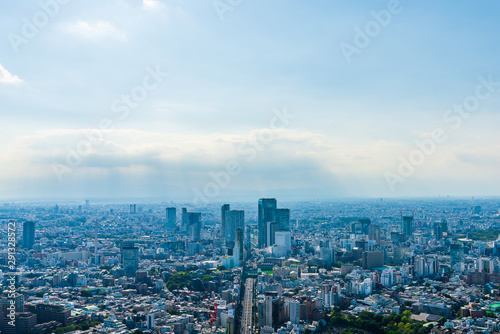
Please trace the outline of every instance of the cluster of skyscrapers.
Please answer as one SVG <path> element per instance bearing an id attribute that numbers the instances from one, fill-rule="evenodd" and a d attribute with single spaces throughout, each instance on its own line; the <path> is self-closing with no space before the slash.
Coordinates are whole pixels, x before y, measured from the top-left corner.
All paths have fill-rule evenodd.
<path id="1" fill-rule="evenodd" d="M 288 209 L 277 208 L 277 200 L 274 198 L 261 198 L 258 203 L 258 245 L 260 248 L 274 245 L 276 241 L 276 232 L 289 232 L 290 218 L 290 210 Z"/>

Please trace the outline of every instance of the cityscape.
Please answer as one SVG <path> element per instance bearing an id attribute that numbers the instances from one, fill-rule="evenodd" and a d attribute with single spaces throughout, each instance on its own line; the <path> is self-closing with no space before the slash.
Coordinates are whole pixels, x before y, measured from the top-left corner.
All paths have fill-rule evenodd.
<path id="1" fill-rule="evenodd" d="M 24 0 L 0 1 L 0 334 L 500 334 L 500 1 L 326 0 Z"/>
<path id="2" fill-rule="evenodd" d="M 493 333 L 499 328 L 500 296 L 500 200 L 483 198 L 445 198 L 428 199 L 349 199 L 326 202 L 278 202 L 278 198 L 262 198 L 255 202 L 216 203 L 200 206 L 175 202 L 116 204 L 90 201 L 60 204 L 18 202 L 4 203 L 0 209 L 1 225 L 13 233 L 0 238 L 4 251 L 0 252 L 1 278 L 4 289 L 1 299 L 2 333 L 278 333 L 459 333 Z M 11 243 L 15 243 L 15 257 L 11 257 Z"/>

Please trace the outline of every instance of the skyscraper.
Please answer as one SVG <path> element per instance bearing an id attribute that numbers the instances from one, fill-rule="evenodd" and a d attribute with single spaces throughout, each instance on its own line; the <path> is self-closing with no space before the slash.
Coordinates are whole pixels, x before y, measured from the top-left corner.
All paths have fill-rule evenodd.
<path id="1" fill-rule="evenodd" d="M 136 204 L 131 204 L 130 207 L 130 214 L 136 214 Z"/>
<path id="2" fill-rule="evenodd" d="M 239 260 L 240 262 L 243 261 L 244 257 L 244 227 L 239 227 L 236 229 L 235 238 L 235 244 L 234 248 L 238 250 Z M 235 254 L 237 253 L 233 251 L 234 255 Z"/>
<path id="3" fill-rule="evenodd" d="M 236 229 L 240 228 L 243 229 L 244 227 L 244 210 L 228 210 L 224 212 L 225 216 L 225 233 L 224 237 L 227 246 L 231 248 L 235 246 L 235 239 Z"/>
<path id="4" fill-rule="evenodd" d="M 446 221 L 447 220 L 441 220 L 443 221 L 435 222 L 433 228 L 434 233 L 434 237 L 437 239 L 440 239 L 447 235 L 448 229 L 448 225 Z"/>
<path id="5" fill-rule="evenodd" d="M 221 234 L 220 234 L 222 238 L 225 238 L 226 220 L 226 216 L 225 213 L 230 210 L 230 205 L 228 204 L 223 204 L 221 208 L 221 231 L 220 229 Z"/>
<path id="6" fill-rule="evenodd" d="M 23 223 L 23 237 L 22 242 L 23 248 L 31 249 L 33 247 L 35 239 L 35 223 L 32 221 L 27 221 Z"/>
<path id="7" fill-rule="evenodd" d="M 129 277 L 134 277 L 138 268 L 138 249 L 135 245 L 133 241 L 124 241 L 122 244 L 122 265 L 124 270 L 124 274 Z"/>
<path id="8" fill-rule="evenodd" d="M 166 208 L 166 222 L 165 229 L 175 229 L 176 223 L 176 208 L 174 207 L 168 207 L 170 208 Z"/>
<path id="9" fill-rule="evenodd" d="M 275 244 L 275 234 L 279 229 L 279 225 L 278 223 L 273 221 L 269 221 L 268 223 L 267 221 L 266 232 L 266 246 L 271 246 Z"/>
<path id="10" fill-rule="evenodd" d="M 300 302 L 296 300 L 292 300 L 289 304 L 290 320 L 293 324 L 298 324 L 300 320 Z"/>
<path id="11" fill-rule="evenodd" d="M 267 239 L 267 222 L 276 222 L 276 216 L 277 200 L 274 198 L 263 198 L 258 200 L 258 245 L 260 248 L 265 246 L 269 246 L 269 243 Z"/>
<path id="12" fill-rule="evenodd" d="M 369 227 L 369 240 L 375 240 L 376 242 L 376 244 L 380 244 L 381 236 L 381 230 L 380 225 L 376 224 L 371 224 Z"/>
<path id="13" fill-rule="evenodd" d="M 402 223 L 402 232 L 405 236 L 406 239 L 412 236 L 413 235 L 414 227 L 414 217 L 413 215 L 411 216 L 404 216 L 400 217 L 402 218 L 401 225 Z"/>
<path id="14" fill-rule="evenodd" d="M 463 260 L 464 254 L 464 245 L 461 243 L 454 243 L 450 245 L 450 262 L 452 270 L 456 271 L 458 269 L 457 264 L 459 268 Z"/>
<path id="15" fill-rule="evenodd" d="M 280 231 L 289 231 L 290 221 L 290 209 L 279 208 L 277 209 L 276 210 L 276 222 L 277 222 L 279 227 L 278 227 Z"/>
<path id="16" fill-rule="evenodd" d="M 277 208 L 277 200 L 274 198 L 261 198 L 258 202 L 258 244 L 259 248 L 272 246 L 274 244 L 275 236 L 275 232 L 280 231 L 290 231 L 290 210 L 283 208 Z"/>
<path id="17" fill-rule="evenodd" d="M 189 234 L 189 240 L 192 242 L 196 242 L 200 241 L 201 235 L 201 213 L 197 212 L 189 212 L 188 214 L 187 212 L 189 230 L 188 228 Z"/>
<path id="18" fill-rule="evenodd" d="M 188 213 L 186 208 L 182 208 L 181 225 L 181 231 L 186 232 L 188 232 L 189 227 Z"/>

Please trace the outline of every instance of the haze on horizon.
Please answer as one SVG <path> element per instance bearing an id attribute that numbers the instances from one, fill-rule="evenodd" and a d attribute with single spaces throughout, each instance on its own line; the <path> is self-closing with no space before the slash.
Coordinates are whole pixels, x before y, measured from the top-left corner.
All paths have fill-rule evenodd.
<path id="1" fill-rule="evenodd" d="M 497 196 L 500 183 L 500 113 L 500 91 L 498 2 L 469 3 L 404 1 L 334 2 L 325 0 L 308 3 L 301 1 L 242 1 L 221 13 L 220 1 L 139 0 L 87 1 L 60 1 L 47 22 L 29 36 L 23 35 L 23 25 L 44 10 L 36 0 L 3 3 L 0 15 L 0 152 L 0 198 L 79 198 L 160 197 L 175 200 L 192 199 L 198 190 L 210 200 L 287 196 L 294 199 L 305 198 L 428 196 Z M 402 158 L 408 160 L 420 143 L 432 140 L 436 144 L 407 177 L 398 174 Z M 359 33 L 371 25 L 380 27 L 360 44 Z M 219 177 L 217 195 L 207 196 L 205 187 Z M 91 143 L 84 155 L 72 156 L 82 142 Z M 388 172 L 403 179 L 391 188 L 386 177 Z M 442 130 L 440 143 L 432 139 L 434 130 Z M 228 180 L 221 175 L 229 170 L 233 172 Z M 456 105 L 470 109 L 459 113 Z M 110 127 L 114 130 L 99 131 L 100 127 Z M 382 15 L 394 8 L 389 18 Z M 126 99 L 133 94 L 141 99 Z"/>

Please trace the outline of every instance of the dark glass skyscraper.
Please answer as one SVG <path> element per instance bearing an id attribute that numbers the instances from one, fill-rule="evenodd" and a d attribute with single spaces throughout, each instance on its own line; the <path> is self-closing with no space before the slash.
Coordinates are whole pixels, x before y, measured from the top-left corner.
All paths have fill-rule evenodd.
<path id="1" fill-rule="evenodd" d="M 276 218 L 277 200 L 274 198 L 263 198 L 258 200 L 258 245 L 260 248 L 265 246 L 269 246 L 269 243 L 267 239 L 267 222 L 276 222 Z"/>
<path id="2" fill-rule="evenodd" d="M 238 248 L 239 252 L 239 261 L 243 261 L 244 257 L 244 227 L 239 227 L 236 229 L 235 236 L 235 248 Z"/>
<path id="3" fill-rule="evenodd" d="M 166 208 L 166 223 L 165 228 L 168 229 L 175 229 L 176 223 L 176 208 L 174 207 L 168 207 L 170 208 Z"/>
<path id="4" fill-rule="evenodd" d="M 138 254 L 139 250 L 138 249 L 133 241 L 124 241 L 122 244 L 122 265 L 124 270 L 124 274 L 129 277 L 134 277 L 138 268 Z"/>
<path id="5" fill-rule="evenodd" d="M 290 219 L 290 210 L 288 209 L 278 208 L 280 209 L 276 209 L 276 222 L 278 223 L 278 227 L 280 231 L 289 231 Z"/>
<path id="6" fill-rule="evenodd" d="M 402 227 L 402 232 L 405 236 L 406 240 L 407 239 L 413 235 L 414 227 L 414 217 L 413 215 L 411 216 L 402 216 L 402 223 L 401 221 Z"/>
<path id="7" fill-rule="evenodd" d="M 35 223 L 32 221 L 27 221 L 23 223 L 23 237 L 22 242 L 23 248 L 31 249 L 33 247 L 35 240 Z"/>
<path id="8" fill-rule="evenodd" d="M 197 212 L 189 212 L 187 213 L 189 226 L 188 232 L 189 230 L 189 240 L 192 242 L 196 242 L 200 241 L 201 237 L 201 213 Z"/>
<path id="9" fill-rule="evenodd" d="M 235 240 L 236 230 L 240 227 L 243 231 L 244 225 L 244 210 L 229 210 L 225 212 L 225 233 L 224 237 L 227 246 L 232 248 L 235 244 Z"/>
<path id="10" fill-rule="evenodd" d="M 220 234 L 222 238 L 225 238 L 226 222 L 226 217 L 225 213 L 230 210 L 230 205 L 228 204 L 223 204 L 221 208 L 221 223 Z"/>
<path id="11" fill-rule="evenodd" d="M 189 228 L 188 212 L 186 208 L 182 208 L 181 225 L 181 231 L 184 232 L 188 232 Z"/>

